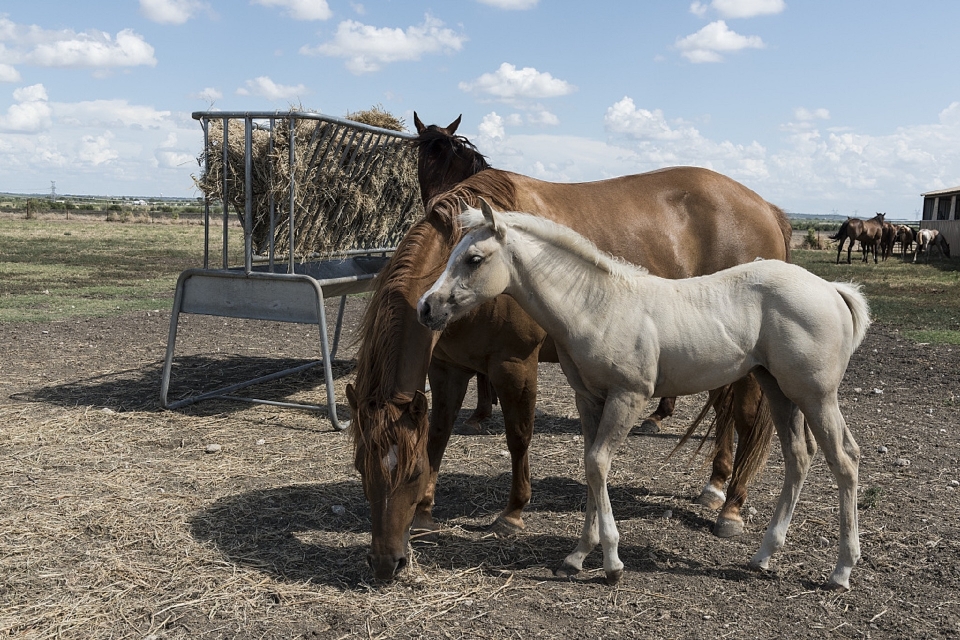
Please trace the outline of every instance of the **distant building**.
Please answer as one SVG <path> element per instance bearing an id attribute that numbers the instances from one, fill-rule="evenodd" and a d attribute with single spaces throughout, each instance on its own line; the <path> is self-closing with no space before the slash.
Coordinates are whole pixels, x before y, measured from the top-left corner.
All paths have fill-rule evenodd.
<path id="1" fill-rule="evenodd" d="M 957 251 L 960 246 L 960 186 L 947 189 L 922 193 L 923 201 L 921 228 L 937 229 L 945 236 L 953 251 Z"/>

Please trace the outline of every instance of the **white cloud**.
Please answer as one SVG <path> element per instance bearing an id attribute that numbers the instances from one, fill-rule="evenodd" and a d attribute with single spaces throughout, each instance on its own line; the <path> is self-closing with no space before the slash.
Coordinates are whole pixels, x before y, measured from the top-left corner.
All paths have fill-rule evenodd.
<path id="1" fill-rule="evenodd" d="M 100 135 L 88 135 L 82 136 L 77 146 L 77 156 L 81 162 L 87 163 L 94 166 L 98 166 L 116 159 L 120 156 L 119 152 L 111 147 L 111 142 L 115 135 L 108 131 Z"/>
<path id="2" fill-rule="evenodd" d="M 129 29 L 118 32 L 115 38 L 104 32 L 96 30 L 80 33 L 65 29 L 56 31 L 43 29 L 39 27 L 18 25 L 4 17 L 0 17 L 0 49 L 3 53 L 6 65 L 29 64 L 43 67 L 66 68 L 89 68 L 100 69 L 146 65 L 153 66 L 157 63 L 152 46 L 146 42 L 142 36 Z"/>
<path id="3" fill-rule="evenodd" d="M 306 21 L 321 20 L 327 20 L 333 15 L 326 0 L 252 0 L 252 4 L 257 4 L 268 7 L 280 7 L 285 9 L 284 14 L 296 20 Z"/>
<path id="4" fill-rule="evenodd" d="M 299 51 L 303 54 L 345 58 L 348 70 L 357 75 L 376 71 L 388 63 L 419 60 L 424 54 L 443 53 L 452 53 L 460 50 L 467 38 L 444 26 L 442 21 L 427 15 L 422 25 L 409 27 L 405 30 L 398 28 L 380 28 L 349 20 L 340 23 L 333 40 L 314 47 L 303 46 Z"/>
<path id="5" fill-rule="evenodd" d="M 712 0 L 711 5 L 722 17 L 729 18 L 746 18 L 755 17 L 761 15 L 771 15 L 783 12 L 786 8 L 785 0 Z"/>
<path id="6" fill-rule="evenodd" d="M 524 10 L 531 9 L 537 5 L 539 0 L 478 0 L 481 4 L 485 4 L 496 8 L 508 10 Z"/>
<path id="7" fill-rule="evenodd" d="M 207 87 L 197 93 L 190 96 L 192 97 L 201 100 L 211 105 L 222 98 L 223 96 L 222 92 L 215 88 Z"/>
<path id="8" fill-rule="evenodd" d="M 130 104 L 127 100 L 115 99 L 107 100 L 84 101 L 73 103 L 52 103 L 55 115 L 60 123 L 71 126 L 108 127 L 125 127 L 135 129 L 160 129 L 171 115 L 171 111 L 159 111 L 149 106 Z"/>
<path id="9" fill-rule="evenodd" d="M 20 73 L 11 65 L 0 63 L 0 82 L 19 82 L 21 79 Z M 3 48 L 0 44 L 0 53 L 2 53 Z"/>
<path id="10" fill-rule="evenodd" d="M 35 133 L 49 129 L 52 123 L 52 110 L 48 102 L 48 96 L 42 83 L 14 90 L 13 97 L 16 103 L 9 107 L 5 115 L 0 115 L 0 130 L 17 133 Z"/>
<path id="11" fill-rule="evenodd" d="M 822 108 L 815 109 L 811 111 L 803 107 L 798 107 L 794 112 L 794 116 L 798 121 L 805 122 L 810 122 L 816 120 L 828 120 L 830 117 L 829 110 Z"/>
<path id="12" fill-rule="evenodd" d="M 540 108 L 527 115 L 527 120 L 530 124 L 538 126 L 558 126 L 560 122 L 559 118 L 550 111 Z"/>
<path id="13" fill-rule="evenodd" d="M 713 62 L 719 62 L 723 60 L 721 53 L 735 52 L 747 48 L 765 48 L 764 44 L 760 36 L 745 36 L 738 34 L 730 29 L 722 19 L 708 24 L 697 32 L 682 38 L 678 38 L 675 44 L 676 48 L 680 50 L 683 57 L 694 63 Z"/>
<path id="14" fill-rule="evenodd" d="M 698 1 L 694 1 L 690 7 L 690 12 L 699 17 L 704 17 L 709 10 L 709 6 Z"/>
<path id="15" fill-rule="evenodd" d="M 481 138 L 494 140 L 504 138 L 505 134 L 504 119 L 495 112 L 491 112 L 483 117 L 478 129 Z"/>
<path id="16" fill-rule="evenodd" d="M 305 85 L 299 84 L 294 86 L 282 85 L 276 83 L 267 76 L 261 76 L 254 79 L 245 81 L 245 86 L 237 89 L 236 94 L 246 96 L 260 96 L 272 101 L 287 100 L 296 99 L 309 92 Z"/>
<path id="17" fill-rule="evenodd" d="M 535 99 L 556 97 L 567 95 L 576 91 L 576 87 L 566 81 L 555 78 L 548 72 L 538 72 L 535 68 L 527 67 L 520 69 L 509 63 L 503 63 L 494 73 L 485 73 L 472 82 L 462 82 L 457 86 L 465 92 L 489 96 L 501 101 L 510 102 L 520 99 Z"/>
<path id="18" fill-rule="evenodd" d="M 205 4 L 196 0 L 140 0 L 140 12 L 149 20 L 162 24 L 183 24 L 200 11 L 206 8 Z"/>

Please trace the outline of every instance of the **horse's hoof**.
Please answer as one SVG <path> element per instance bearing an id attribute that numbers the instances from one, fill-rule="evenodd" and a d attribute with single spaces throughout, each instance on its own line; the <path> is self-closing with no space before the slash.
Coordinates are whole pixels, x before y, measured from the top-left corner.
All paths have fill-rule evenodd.
<path id="1" fill-rule="evenodd" d="M 708 486 L 703 491 L 694 501 L 696 503 L 712 510 L 719 510 L 724 504 L 726 499 L 724 494 L 712 487 Z"/>
<path id="2" fill-rule="evenodd" d="M 718 519 L 713 529 L 713 534 L 719 538 L 729 538 L 738 536 L 743 533 L 744 527 L 742 520 L 722 519 Z"/>
<path id="3" fill-rule="evenodd" d="M 618 584 L 621 579 L 623 575 L 623 569 L 620 569 L 612 571 L 606 573 L 605 579 L 608 586 L 614 586 Z"/>
<path id="4" fill-rule="evenodd" d="M 582 570 L 565 562 L 553 572 L 555 577 L 570 580 Z"/>
<path id="5" fill-rule="evenodd" d="M 500 538 L 509 538 L 514 537 L 524 530 L 525 526 L 522 520 L 516 521 L 512 521 L 502 517 L 497 517 L 494 522 L 490 525 L 488 531 Z"/>
<path id="6" fill-rule="evenodd" d="M 838 592 L 839 593 L 846 592 L 850 590 L 849 584 L 842 584 L 829 580 L 822 585 L 822 589 L 826 591 Z"/>
<path id="7" fill-rule="evenodd" d="M 654 420 L 648 418 L 643 421 L 637 430 L 638 433 L 644 435 L 651 435 L 659 433 L 660 430 L 658 422 Z"/>

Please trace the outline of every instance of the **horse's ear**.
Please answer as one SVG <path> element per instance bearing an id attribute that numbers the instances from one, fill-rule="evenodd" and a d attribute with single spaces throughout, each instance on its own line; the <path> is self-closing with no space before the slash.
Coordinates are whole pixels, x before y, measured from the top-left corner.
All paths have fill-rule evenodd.
<path id="1" fill-rule="evenodd" d="M 480 199 L 481 210 L 484 217 L 487 222 L 492 228 L 496 236 L 501 239 L 504 237 L 504 231 L 495 216 L 492 208 L 488 202 L 481 196 Z"/>
<path id="2" fill-rule="evenodd" d="M 462 115 L 461 113 L 451 124 L 446 127 L 446 130 L 449 135 L 454 135 L 461 122 Z"/>
<path id="3" fill-rule="evenodd" d="M 418 134 L 422 134 L 426 128 L 426 127 L 419 118 L 416 112 L 414 110 L 414 122 L 416 130 Z"/>
<path id="4" fill-rule="evenodd" d="M 429 407 L 427 399 L 425 395 L 422 391 L 418 390 L 415 393 L 410 405 L 410 410 L 415 420 L 419 422 L 427 418 Z"/>
<path id="5" fill-rule="evenodd" d="M 346 394 L 349 406 L 354 414 L 356 413 L 356 409 L 358 405 L 355 390 L 353 385 L 348 383 L 346 387 Z"/>
<path id="6" fill-rule="evenodd" d="M 469 206 L 463 198 L 458 197 L 460 211 L 461 215 L 469 210 Z"/>

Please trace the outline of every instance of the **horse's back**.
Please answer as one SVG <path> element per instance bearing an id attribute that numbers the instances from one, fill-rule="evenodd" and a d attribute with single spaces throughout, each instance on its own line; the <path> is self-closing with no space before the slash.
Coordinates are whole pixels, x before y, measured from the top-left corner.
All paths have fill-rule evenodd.
<path id="1" fill-rule="evenodd" d="M 687 277 L 709 273 L 758 258 L 789 260 L 790 223 L 783 211 L 740 183 L 711 170 L 694 167 L 675 167 L 646 173 L 584 183 L 553 183 L 503 171 L 515 183 L 519 209 L 554 219 L 588 237 L 604 250 L 646 267 L 653 274 L 671 278 Z"/>

